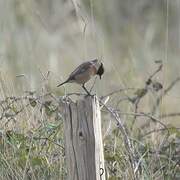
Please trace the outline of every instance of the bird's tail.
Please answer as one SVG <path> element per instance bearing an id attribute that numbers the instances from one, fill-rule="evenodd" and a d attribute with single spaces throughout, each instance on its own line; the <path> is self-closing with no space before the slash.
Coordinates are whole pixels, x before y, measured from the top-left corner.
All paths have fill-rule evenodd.
<path id="1" fill-rule="evenodd" d="M 68 83 L 68 80 L 67 80 L 62 83 L 56 86 L 59 87 L 63 85 L 63 84 Z"/>

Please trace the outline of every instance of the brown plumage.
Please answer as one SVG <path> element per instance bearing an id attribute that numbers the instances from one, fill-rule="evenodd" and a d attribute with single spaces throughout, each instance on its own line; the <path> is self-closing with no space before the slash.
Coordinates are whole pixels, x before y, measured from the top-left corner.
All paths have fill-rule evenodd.
<path id="1" fill-rule="evenodd" d="M 85 83 L 90 80 L 93 76 L 98 75 L 100 76 L 100 80 L 103 73 L 104 73 L 104 69 L 103 64 L 98 60 L 96 59 L 91 61 L 85 62 L 80 65 L 71 73 L 66 81 L 62 83 L 57 86 L 58 87 L 66 83 L 76 83 L 82 85 L 83 89 L 90 95 L 89 91 L 85 88 Z"/>

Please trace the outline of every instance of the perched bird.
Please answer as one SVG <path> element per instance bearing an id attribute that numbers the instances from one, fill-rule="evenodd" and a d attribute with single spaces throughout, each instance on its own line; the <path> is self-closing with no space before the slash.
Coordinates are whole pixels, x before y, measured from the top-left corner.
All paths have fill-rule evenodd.
<path id="1" fill-rule="evenodd" d="M 88 81 L 94 76 L 98 74 L 101 80 L 101 77 L 104 72 L 104 67 L 102 62 L 101 62 L 97 59 L 91 61 L 85 62 L 78 66 L 69 76 L 67 80 L 57 86 L 57 87 L 61 86 L 66 83 L 76 83 L 81 85 L 83 89 L 87 92 L 88 95 L 90 95 L 90 92 L 86 89 L 85 84 Z"/>

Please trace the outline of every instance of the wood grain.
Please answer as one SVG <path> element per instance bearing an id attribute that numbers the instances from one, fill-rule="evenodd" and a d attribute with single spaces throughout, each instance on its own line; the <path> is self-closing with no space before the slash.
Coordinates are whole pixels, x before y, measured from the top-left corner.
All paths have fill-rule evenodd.
<path id="1" fill-rule="evenodd" d="M 68 180 L 105 180 L 105 172 L 100 177 L 100 175 L 104 169 L 104 161 L 103 148 L 101 130 L 101 117 L 99 104 L 98 100 L 96 96 L 87 96 L 82 99 L 75 102 L 70 101 L 65 103 L 64 114 L 65 120 L 64 118 L 65 138 L 65 146 L 66 160 L 67 168 L 68 172 L 67 177 Z"/>

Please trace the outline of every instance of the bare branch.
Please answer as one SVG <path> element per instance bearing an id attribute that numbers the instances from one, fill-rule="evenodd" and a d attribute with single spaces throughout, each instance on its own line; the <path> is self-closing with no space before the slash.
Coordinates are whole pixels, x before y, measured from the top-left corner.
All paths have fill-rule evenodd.
<path id="1" fill-rule="evenodd" d="M 114 95 L 115 94 L 120 92 L 130 90 L 134 90 L 138 88 L 121 88 L 116 90 L 115 90 L 103 96 L 101 96 L 101 99 L 105 97 Z"/>
<path id="2" fill-rule="evenodd" d="M 100 103 L 105 107 L 107 111 L 111 113 L 111 114 L 114 118 L 116 120 L 117 126 L 120 130 L 123 136 L 125 146 L 128 153 L 129 158 L 134 175 L 134 179 L 136 179 L 137 168 L 137 164 L 136 160 L 135 155 L 133 144 L 132 144 L 127 131 L 122 122 L 121 121 L 119 114 L 118 114 L 116 110 L 115 112 L 113 108 L 106 106 L 100 99 Z"/>
<path id="3" fill-rule="evenodd" d="M 157 70 L 151 75 L 150 75 L 148 79 L 152 79 L 156 74 L 162 70 L 163 64 L 160 64 Z"/>
<path id="4" fill-rule="evenodd" d="M 180 116 L 180 112 L 176 112 L 178 113 L 171 113 L 159 115 L 161 116 L 159 118 L 163 119 L 162 118 L 176 117 Z"/>
<path id="5" fill-rule="evenodd" d="M 155 104 L 152 109 L 152 115 L 154 115 L 155 114 L 158 107 L 159 107 L 160 103 L 162 100 L 164 96 L 166 96 L 169 91 L 180 81 L 180 77 L 178 77 L 173 81 L 172 81 L 168 87 L 163 91 L 165 92 L 162 92 L 162 93 L 157 99 Z"/>
<path id="6" fill-rule="evenodd" d="M 152 133 L 157 133 L 157 132 L 166 131 L 168 129 L 168 130 L 171 130 L 172 129 L 172 127 L 169 127 L 169 128 L 160 128 L 160 129 L 155 129 L 150 131 L 141 136 L 141 138 L 144 138 L 145 136 L 152 134 Z M 180 128 L 175 128 L 175 129 L 180 130 Z M 173 127 L 174 128 L 174 127 Z"/>

